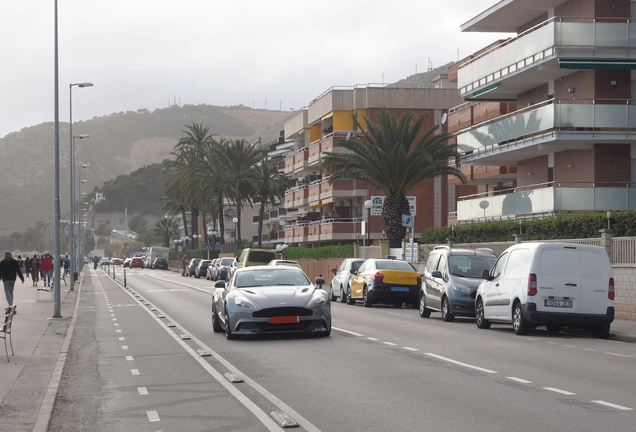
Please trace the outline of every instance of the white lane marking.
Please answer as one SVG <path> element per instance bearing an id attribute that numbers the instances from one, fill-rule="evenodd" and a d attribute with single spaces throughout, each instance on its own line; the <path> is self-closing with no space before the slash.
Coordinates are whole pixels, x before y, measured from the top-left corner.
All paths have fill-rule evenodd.
<path id="1" fill-rule="evenodd" d="M 128 350 L 128 346 L 125 345 L 123 346 L 122 347 L 123 350 Z"/>
<path id="2" fill-rule="evenodd" d="M 114 326 L 117 326 L 115 327 L 119 326 L 119 323 L 114 323 Z"/>
<path id="3" fill-rule="evenodd" d="M 131 374 L 135 376 L 140 375 L 140 373 L 138 369 L 131 369 Z"/>
<path id="4" fill-rule="evenodd" d="M 149 394 L 147 388 L 145 387 L 139 387 L 137 388 L 139 395 L 147 395 Z"/>
<path id="5" fill-rule="evenodd" d="M 532 382 L 530 381 L 515 377 L 507 377 L 507 379 L 511 379 L 510 380 L 525 384 L 531 384 Z"/>
<path id="6" fill-rule="evenodd" d="M 367 337 L 366 339 L 373 341 L 378 341 L 379 339 L 371 337 Z"/>
<path id="7" fill-rule="evenodd" d="M 591 402 L 610 407 L 620 410 L 629 411 L 634 411 L 632 410 L 634 409 L 623 406 L 604 401 L 600 400 L 592 400 Z"/>
<path id="8" fill-rule="evenodd" d="M 576 395 L 576 393 L 574 393 L 567 391 L 555 388 L 549 387 L 543 387 L 543 389 L 554 392 L 566 395 Z"/>
<path id="9" fill-rule="evenodd" d="M 427 355 L 438 359 L 444 361 L 458 365 L 487 373 L 494 374 L 498 373 L 498 372 L 479 367 L 465 363 L 461 362 L 445 357 L 432 353 L 424 353 Z"/>
<path id="10" fill-rule="evenodd" d="M 204 289 L 190 285 L 159 277 L 152 275 L 147 275 L 148 277 L 164 281 L 170 283 L 183 286 L 212 295 L 214 293 L 213 289 L 212 291 Z"/>
<path id="11" fill-rule="evenodd" d="M 117 319 L 116 318 L 112 318 L 112 321 L 117 321 Z"/>
<path id="12" fill-rule="evenodd" d="M 119 337 L 120 342 L 121 341 L 124 341 L 125 339 L 125 337 Z"/>
<path id="13" fill-rule="evenodd" d="M 390 342 L 384 342 L 382 343 L 390 346 L 396 346 L 397 344 Z"/>
<path id="14" fill-rule="evenodd" d="M 113 317 L 115 316 L 115 315 L 114 313 L 109 316 Z"/>
<path id="15" fill-rule="evenodd" d="M 362 337 L 363 335 L 361 334 L 346 330 L 335 327 L 332 326 L 332 329 L 337 331 L 349 334 L 355 336 Z"/>
<path id="16" fill-rule="evenodd" d="M 133 356 L 127 356 L 125 357 L 127 361 L 132 361 L 134 360 Z"/>
<path id="17" fill-rule="evenodd" d="M 147 415 L 150 422 L 159 422 L 160 420 L 159 416 L 157 412 L 158 411 L 147 411 Z"/>
<path id="18" fill-rule="evenodd" d="M 420 350 L 415 348 L 409 347 L 402 347 L 403 349 L 411 351 L 418 351 Z"/>
<path id="19" fill-rule="evenodd" d="M 117 333 L 121 333 L 123 331 L 121 329 L 117 329 L 116 331 Z"/>

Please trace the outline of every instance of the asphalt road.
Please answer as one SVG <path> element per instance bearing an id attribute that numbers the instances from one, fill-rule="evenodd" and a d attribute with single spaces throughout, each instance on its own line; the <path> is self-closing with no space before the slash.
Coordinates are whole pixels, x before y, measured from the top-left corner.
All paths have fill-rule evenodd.
<path id="1" fill-rule="evenodd" d="M 138 431 L 281 431 L 269 413 L 280 409 L 307 431 L 533 431 L 541 430 L 578 431 L 636 431 L 636 345 L 536 329 L 527 336 L 515 336 L 510 325 L 493 325 L 490 330 L 477 329 L 473 320 L 461 319 L 445 324 L 435 312 L 429 319 L 421 319 L 416 310 L 377 306 L 370 309 L 332 302 L 333 330 L 329 339 L 297 335 L 253 337 L 231 342 L 211 330 L 211 295 L 214 283 L 201 279 L 181 277 L 179 273 L 155 270 L 127 269 L 127 291 L 100 270 L 85 278 L 79 314 L 63 382 L 50 430 Z M 223 375 L 230 371 L 245 381 L 231 384 Z M 212 355 L 203 357 L 197 350 L 203 350 Z M 121 268 L 117 269 L 118 280 L 122 280 Z"/>

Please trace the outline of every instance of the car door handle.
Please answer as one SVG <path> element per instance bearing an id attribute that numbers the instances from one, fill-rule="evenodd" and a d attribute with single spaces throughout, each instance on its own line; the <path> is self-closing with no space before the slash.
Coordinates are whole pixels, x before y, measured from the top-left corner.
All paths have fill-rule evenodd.
<path id="1" fill-rule="evenodd" d="M 498 287 L 499 285 L 499 283 L 496 283 L 495 286 Z"/>
<path id="2" fill-rule="evenodd" d="M 574 287 L 578 285 L 574 283 L 566 283 L 565 286 L 574 286 Z"/>

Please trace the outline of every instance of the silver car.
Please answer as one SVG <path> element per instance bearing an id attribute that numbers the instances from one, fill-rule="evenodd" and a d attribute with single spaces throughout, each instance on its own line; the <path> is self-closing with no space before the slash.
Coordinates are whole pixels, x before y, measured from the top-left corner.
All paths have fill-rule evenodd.
<path id="1" fill-rule="evenodd" d="M 347 294 L 349 287 L 349 281 L 365 260 L 363 259 L 344 259 L 338 269 L 331 269 L 331 272 L 334 273 L 334 277 L 331 282 L 330 287 L 331 297 L 331 301 L 335 301 L 339 296 L 341 303 L 346 303 Z"/>
<path id="2" fill-rule="evenodd" d="M 224 331 L 228 340 L 236 339 L 239 335 L 253 335 L 263 333 L 304 332 L 322 336 L 329 336 L 331 332 L 331 306 L 328 293 L 316 286 L 324 284 L 324 278 L 316 278 L 316 285 L 313 285 L 301 269 L 284 266 L 255 266 L 237 269 L 227 283 L 221 280 L 215 283 L 215 289 L 212 306 L 212 317 L 213 331 L 219 333 Z"/>

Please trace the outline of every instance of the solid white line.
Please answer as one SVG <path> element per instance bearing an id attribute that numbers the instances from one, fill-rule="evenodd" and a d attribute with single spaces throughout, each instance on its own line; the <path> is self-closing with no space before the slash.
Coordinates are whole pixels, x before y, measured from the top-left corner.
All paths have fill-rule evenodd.
<path id="1" fill-rule="evenodd" d="M 390 346 L 396 346 L 397 344 L 389 342 L 384 342 L 382 343 Z"/>
<path id="2" fill-rule="evenodd" d="M 576 395 L 576 393 L 574 393 L 567 391 L 555 388 L 547 387 L 543 387 L 543 389 L 554 392 L 566 395 Z"/>
<path id="3" fill-rule="evenodd" d="M 131 369 L 131 374 L 136 376 L 139 375 L 140 375 L 140 373 L 138 369 Z"/>
<path id="4" fill-rule="evenodd" d="M 509 379 L 520 383 L 526 384 L 530 384 L 533 382 L 525 380 L 520 378 L 514 377 L 506 377 Z"/>
<path id="5" fill-rule="evenodd" d="M 592 402 L 606 406 L 614 408 L 620 410 L 629 411 L 633 411 L 633 409 L 604 401 L 600 400 L 592 400 Z"/>
<path id="6" fill-rule="evenodd" d="M 417 349 L 409 347 L 402 347 L 403 349 L 411 351 L 419 351 L 419 349 Z"/>
<path id="7" fill-rule="evenodd" d="M 159 416 L 157 412 L 158 411 L 147 411 L 147 415 L 150 422 L 159 422 L 160 420 Z"/>
<path id="8" fill-rule="evenodd" d="M 149 394 L 147 389 L 145 388 L 147 387 L 138 387 L 137 389 L 139 394 L 142 395 L 147 395 Z"/>
<path id="9" fill-rule="evenodd" d="M 480 371 L 487 373 L 494 374 L 498 373 L 497 372 L 468 364 L 454 360 L 432 353 L 425 353 L 426 355 L 451 363 L 462 366 Z"/>
<path id="10" fill-rule="evenodd" d="M 335 327 L 332 326 L 332 329 L 337 331 L 349 334 L 355 336 L 362 337 L 363 335 L 361 334 L 346 330 Z"/>

